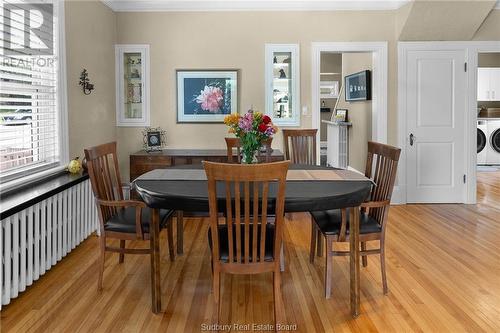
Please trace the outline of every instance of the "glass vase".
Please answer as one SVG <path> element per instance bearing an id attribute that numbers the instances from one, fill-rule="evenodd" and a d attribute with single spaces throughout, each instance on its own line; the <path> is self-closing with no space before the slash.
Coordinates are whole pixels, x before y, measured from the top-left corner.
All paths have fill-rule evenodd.
<path id="1" fill-rule="evenodd" d="M 243 151 L 242 154 L 241 164 L 254 164 L 258 163 L 258 159 L 257 156 L 258 150 L 254 150 L 256 151 L 246 152 L 248 151 Z"/>

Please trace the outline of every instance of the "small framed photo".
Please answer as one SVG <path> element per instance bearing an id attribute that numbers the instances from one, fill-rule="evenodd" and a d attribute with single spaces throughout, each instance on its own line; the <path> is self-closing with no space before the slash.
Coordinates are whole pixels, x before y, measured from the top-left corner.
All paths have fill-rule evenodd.
<path id="1" fill-rule="evenodd" d="M 146 128 L 143 130 L 144 142 L 144 149 L 149 152 L 150 151 L 154 151 L 161 150 L 165 147 L 166 143 L 165 135 L 166 137 L 166 132 L 159 127 L 157 128 Z"/>
<path id="2" fill-rule="evenodd" d="M 177 123 L 222 123 L 225 116 L 238 113 L 238 81 L 239 71 L 236 69 L 229 69 L 225 70 L 176 70 L 177 84 Z"/>
<path id="3" fill-rule="evenodd" d="M 336 109 L 332 120 L 336 122 L 347 122 L 348 120 L 348 110 L 346 109 Z"/>

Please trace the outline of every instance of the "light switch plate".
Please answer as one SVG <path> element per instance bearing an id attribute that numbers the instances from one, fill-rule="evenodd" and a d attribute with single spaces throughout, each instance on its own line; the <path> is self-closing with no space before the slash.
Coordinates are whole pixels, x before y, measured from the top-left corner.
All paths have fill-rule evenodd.
<path id="1" fill-rule="evenodd" d="M 302 115 L 307 115 L 308 113 L 308 108 L 305 104 L 303 107 L 302 105 Z"/>

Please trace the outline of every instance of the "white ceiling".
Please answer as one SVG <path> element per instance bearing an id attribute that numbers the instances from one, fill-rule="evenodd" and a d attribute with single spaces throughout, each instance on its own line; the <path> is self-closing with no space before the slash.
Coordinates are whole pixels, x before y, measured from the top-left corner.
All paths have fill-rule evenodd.
<path id="1" fill-rule="evenodd" d="M 270 10 L 303 11 L 338 10 L 393 10 L 399 8 L 411 0 L 101 0 L 114 11 L 121 11 L 125 12 L 130 11 L 249 11 Z"/>

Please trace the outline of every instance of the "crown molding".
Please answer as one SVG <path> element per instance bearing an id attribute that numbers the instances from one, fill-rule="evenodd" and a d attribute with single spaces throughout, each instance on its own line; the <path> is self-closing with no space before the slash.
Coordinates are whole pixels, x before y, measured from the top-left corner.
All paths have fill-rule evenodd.
<path id="1" fill-rule="evenodd" d="M 388 0 L 384 1 L 374 0 L 353 0 L 349 1 L 345 0 L 217 0 L 213 1 L 205 0 L 100 0 L 107 6 L 115 12 L 128 12 L 181 11 L 331 11 L 342 10 L 346 11 L 361 10 L 394 10 L 400 8 L 411 0 Z"/>

